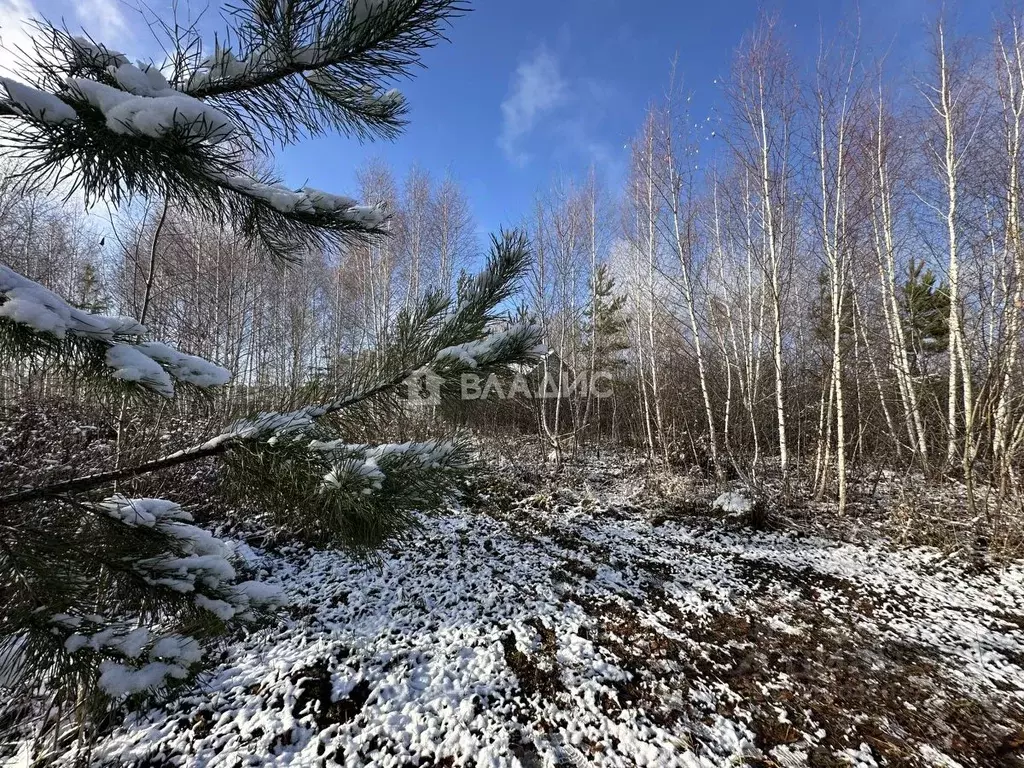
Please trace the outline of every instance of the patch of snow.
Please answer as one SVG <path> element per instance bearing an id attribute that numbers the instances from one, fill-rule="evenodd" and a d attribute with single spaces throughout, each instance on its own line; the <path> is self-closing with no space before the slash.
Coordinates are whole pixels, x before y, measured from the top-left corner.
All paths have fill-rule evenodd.
<path id="1" fill-rule="evenodd" d="M 285 604 L 286 600 L 285 592 L 280 586 L 252 580 L 233 585 L 233 591 L 237 594 L 244 597 L 250 603 L 273 605 Z"/>
<path id="2" fill-rule="evenodd" d="M 134 659 L 138 658 L 149 643 L 150 639 L 150 633 L 148 628 L 144 627 L 140 627 L 133 630 L 120 639 L 116 645 L 117 650 L 118 650 L 130 659 Z"/>
<path id="3" fill-rule="evenodd" d="M 748 514 L 753 508 L 753 502 L 741 493 L 737 491 L 729 491 L 723 493 L 712 502 L 712 508 L 728 514 Z"/>
<path id="4" fill-rule="evenodd" d="M 169 398 L 174 395 L 174 385 L 170 375 L 160 364 L 134 346 L 115 342 L 108 349 L 105 356 L 107 365 L 113 369 L 112 377 L 116 379 L 144 384 L 155 392 Z"/>
<path id="5" fill-rule="evenodd" d="M 132 667 L 105 659 L 100 665 L 99 687 L 108 695 L 114 698 L 140 693 L 161 687 L 170 678 L 184 679 L 187 675 L 187 671 L 183 666 L 161 662 L 151 662 L 139 668 Z"/>
<path id="6" fill-rule="evenodd" d="M 884 658 L 886 648 L 919 647 L 957 694 L 980 703 L 1024 699 L 1024 632 L 1020 628 L 1024 567 L 1015 563 L 996 573 L 971 573 L 947 564 L 932 550 L 895 551 L 880 544 L 856 545 L 776 533 L 737 531 L 676 520 L 653 526 L 645 510 L 613 510 L 574 502 L 545 511 L 532 507 L 513 517 L 452 511 L 421 517 L 424 534 L 382 554 L 377 568 L 341 552 L 293 546 L 256 556 L 299 611 L 285 621 L 237 638 L 220 664 L 178 699 L 128 720 L 93 750 L 96 765 L 143 765 L 170 754 L 184 764 L 231 766 L 259 754 L 279 765 L 315 765 L 336 760 L 349 766 L 442 763 L 469 765 L 563 764 L 576 758 L 596 766 L 635 765 L 705 768 L 763 760 L 748 704 L 715 669 L 730 641 L 702 632 L 717 618 L 771 617 L 758 631 L 776 631 L 795 642 L 807 616 L 824 617 L 826 632 L 854 633 L 867 654 Z M 779 764 L 803 764 L 811 745 L 825 749 L 826 737 L 842 738 L 802 711 L 787 710 L 785 662 L 768 674 L 780 688 L 768 716 L 797 730 L 797 741 L 769 753 Z M 875 758 L 853 733 L 847 743 L 829 748 L 835 761 L 873 767 Z M 957 767 L 938 745 L 919 745 L 927 764 Z M 330 691 L 330 701 L 308 706 L 311 678 Z M 347 717 L 319 719 L 326 703 L 336 703 Z M 548 689 L 531 688 L 530 681 L 548 674 L 557 682 Z M 192 716 L 200 707 L 210 713 L 198 728 Z M 870 600 L 870 612 L 846 593 Z M 592 572 L 578 568 L 582 559 L 592 559 Z"/>
<path id="7" fill-rule="evenodd" d="M 308 446 L 309 450 L 335 457 L 333 468 L 323 478 L 323 486 L 330 489 L 338 489 L 355 485 L 354 490 L 367 494 L 380 489 L 386 477 L 385 469 L 380 466 L 382 462 L 386 465 L 393 461 L 413 461 L 426 468 L 438 469 L 443 466 L 454 469 L 465 469 L 467 464 L 454 461 L 456 446 L 453 442 L 434 439 L 429 441 L 374 445 L 346 443 L 342 440 L 328 441 L 312 440 Z"/>
<path id="8" fill-rule="evenodd" d="M 78 650 L 88 645 L 89 637 L 76 633 L 69 636 L 65 642 L 64 647 L 70 653 L 74 653 Z"/>
<path id="9" fill-rule="evenodd" d="M 104 68 L 128 63 L 128 59 L 124 54 L 101 43 L 96 43 L 82 36 L 74 36 L 72 40 L 75 55 L 83 62 L 99 68 Z"/>
<path id="10" fill-rule="evenodd" d="M 442 362 L 448 360 L 453 360 L 472 369 L 490 364 L 495 360 L 502 347 L 509 343 L 518 344 L 525 337 L 532 337 L 538 334 L 536 326 L 529 322 L 515 324 L 504 330 L 491 333 L 478 340 L 444 348 L 435 355 L 434 362 Z M 537 349 L 543 345 L 539 345 L 532 350 L 532 354 L 537 354 Z"/>
<path id="11" fill-rule="evenodd" d="M 230 139 L 238 129 L 227 116 L 213 107 L 185 94 L 169 89 L 150 95 L 139 95 L 84 78 L 71 78 L 68 82 L 69 91 L 98 109 L 106 118 L 106 125 L 112 131 L 120 134 L 137 133 L 155 138 L 161 138 L 173 132 L 184 137 L 215 144 Z M 127 72 L 134 70 L 131 85 L 144 81 L 151 86 L 151 79 L 130 64 L 122 64 L 117 71 L 128 81 Z"/>
<path id="12" fill-rule="evenodd" d="M 135 349 L 164 365 L 175 379 L 203 388 L 226 385 L 231 380 L 231 373 L 226 369 L 202 358 L 182 353 L 163 343 L 154 341 L 148 341 L 135 345 Z"/>
<path id="13" fill-rule="evenodd" d="M 222 176 L 218 178 L 222 185 L 244 195 L 263 200 L 277 210 L 286 214 L 319 212 L 333 215 L 343 220 L 355 222 L 371 228 L 378 228 L 386 218 L 386 209 L 382 206 L 365 206 L 357 205 L 354 200 L 343 196 L 335 195 L 310 187 L 304 187 L 299 190 L 293 190 L 282 184 L 266 184 L 247 176 L 235 174 Z"/>
<path id="14" fill-rule="evenodd" d="M 20 112 L 41 121 L 56 124 L 76 121 L 79 117 L 73 108 L 54 95 L 23 84 L 6 77 L 0 77 L 0 81 L 7 93 L 9 103 Z"/>
<path id="15" fill-rule="evenodd" d="M 147 656 L 152 659 L 173 659 L 189 664 L 202 660 L 203 653 L 199 644 L 195 639 L 178 635 L 169 635 L 160 638 L 151 648 Z"/>
<path id="16" fill-rule="evenodd" d="M 238 420 L 232 423 L 225 432 L 204 443 L 204 447 L 211 447 L 228 439 L 263 437 L 272 438 L 301 432 L 312 426 L 316 419 L 326 412 L 326 408 L 315 406 L 308 406 L 289 412 L 261 412 L 254 417 Z"/>
<path id="17" fill-rule="evenodd" d="M 213 599 L 199 593 L 195 598 L 196 605 L 209 611 L 224 621 L 230 620 L 234 616 L 237 611 L 237 607 L 225 601 L 217 599 Z"/>
<path id="18" fill-rule="evenodd" d="M 0 316 L 28 326 L 36 332 L 50 334 L 62 340 L 69 333 L 103 339 L 111 339 L 116 335 L 136 335 L 146 333 L 146 328 L 133 319 L 117 316 L 93 315 L 72 307 L 56 294 L 36 282 L 24 277 L 8 267 L 0 265 Z"/>
<path id="19" fill-rule="evenodd" d="M 163 521 L 192 521 L 192 515 L 184 510 L 176 503 L 164 499 L 152 498 L 128 498 L 119 494 L 108 498 L 96 505 L 99 509 L 129 525 L 142 525 L 148 527 L 154 526 L 158 520 Z"/>
<path id="20" fill-rule="evenodd" d="M 147 96 L 166 96 L 174 93 L 164 75 L 154 65 L 142 65 L 136 66 L 124 62 L 116 66 L 112 65 L 107 68 L 108 73 L 115 79 L 121 89 L 136 95 Z"/>

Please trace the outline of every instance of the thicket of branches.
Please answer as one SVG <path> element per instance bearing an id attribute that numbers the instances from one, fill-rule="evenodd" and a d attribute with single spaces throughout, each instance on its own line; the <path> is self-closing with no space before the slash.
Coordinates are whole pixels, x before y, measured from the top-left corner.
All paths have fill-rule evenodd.
<path id="1" fill-rule="evenodd" d="M 592 367 L 594 340 L 587 317 L 597 265 L 607 264 L 626 303 L 629 372 L 623 372 L 616 407 L 606 423 L 584 418 L 587 408 L 563 407 L 557 427 L 544 430 L 573 444 L 608 429 L 660 461 L 700 462 L 720 477 L 737 472 L 756 484 L 780 478 L 793 489 L 847 506 L 849 480 L 885 469 L 965 484 L 969 519 L 988 535 L 1010 514 L 1019 516 L 1024 407 L 1020 394 L 1024 279 L 1024 245 L 1021 241 L 1021 147 L 1024 112 L 1024 25 L 1009 14 L 988 39 L 960 39 L 944 17 L 932 20 L 926 65 L 906 76 L 870 54 L 854 34 L 826 38 L 815 61 L 796 60 L 777 20 L 764 17 L 737 50 L 730 76 L 722 81 L 723 111 L 705 120 L 688 112 L 685 86 L 675 74 L 667 98 L 651 106 L 633 142 L 629 177 L 623 190 L 607 190 L 592 179 L 566 180 L 539 197 L 531 228 L 538 259 L 534 306 L 546 320 L 547 340 L 574 369 Z"/>
<path id="2" fill-rule="evenodd" d="M 722 86 L 726 107 L 709 122 L 687 113 L 685 80 L 674 76 L 670 97 L 650 107 L 633 142 L 630 172 L 623 189 L 610 190 L 595 177 L 565 178 L 539 193 L 526 223 L 536 252 L 529 308 L 543 316 L 547 341 L 573 373 L 611 365 L 618 381 L 614 406 L 582 399 L 528 409 L 524 425 L 535 425 L 556 451 L 603 437 L 640 445 L 654 458 L 695 457 L 720 474 L 811 473 L 815 493 L 846 500 L 845 478 L 851 468 L 868 464 L 993 483 L 1002 499 L 1015 494 L 1024 422 L 1019 395 L 1022 268 L 1020 237 L 1021 21 L 1009 15 L 988 40 L 960 40 L 943 20 L 933 21 L 928 63 L 912 74 L 897 73 L 850 34 L 827 41 L 814 62 L 795 61 L 777 23 L 767 17 L 746 37 Z M 242 381 L 257 387 L 298 387 L 345 363 L 365 340 L 379 341 L 387 324 L 435 274 L 450 291 L 473 246 L 469 203 L 451 178 L 437 184 L 413 168 L 403 182 L 379 163 L 361 173 L 363 198 L 388 202 L 390 239 L 344 252 L 310 248 L 302 273 L 266 274 L 251 252 L 172 202 L 135 211 L 101 268 L 103 301 L 134 310 L 152 303 L 162 333 L 245 372 Z M 608 296 L 627 296 L 616 333 L 593 333 L 598 267 L 614 282 Z M 48 279 L 46 260 L 11 249 L 30 274 Z M 610 335 L 628 340 L 629 350 L 597 355 Z"/>

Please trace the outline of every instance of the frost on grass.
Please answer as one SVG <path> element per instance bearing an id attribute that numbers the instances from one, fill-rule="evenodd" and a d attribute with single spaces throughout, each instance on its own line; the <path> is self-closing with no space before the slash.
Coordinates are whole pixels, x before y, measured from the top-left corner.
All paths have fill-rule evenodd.
<path id="1" fill-rule="evenodd" d="M 385 555 L 379 570 L 334 551 L 297 548 L 259 556 L 259 564 L 291 599 L 291 620 L 240 640 L 197 688 L 166 708 L 129 721 L 93 753 L 97 764 L 156 765 L 166 760 L 212 766 L 234 766 L 254 754 L 277 765 L 627 765 L 704 767 L 746 764 L 817 765 L 1000 765 L 1019 728 L 1024 697 L 1023 569 L 970 575 L 930 550 L 894 551 L 777 534 L 730 531 L 691 520 L 652 525 L 647 514 L 613 488 L 595 503 L 558 491 L 550 505 L 539 495 L 507 502 L 485 491 L 479 510 L 423 518 L 428 534 Z"/>

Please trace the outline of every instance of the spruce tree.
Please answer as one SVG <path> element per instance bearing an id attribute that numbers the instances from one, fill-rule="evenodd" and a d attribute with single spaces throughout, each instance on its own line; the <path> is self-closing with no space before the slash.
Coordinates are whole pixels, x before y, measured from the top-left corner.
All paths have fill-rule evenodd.
<path id="1" fill-rule="evenodd" d="M 817 277 L 818 288 L 816 297 L 811 305 L 810 310 L 812 324 L 811 328 L 814 340 L 831 350 L 833 331 L 832 304 L 832 289 L 830 285 L 828 276 L 825 270 L 819 270 Z M 854 319 L 853 302 L 846 296 L 840 309 L 840 336 L 844 347 L 848 347 L 854 342 Z"/>
<path id="2" fill-rule="evenodd" d="M 599 264 L 590 282 L 592 302 L 585 311 L 584 334 L 589 337 L 596 369 L 609 372 L 623 368 L 626 364 L 620 353 L 629 348 L 625 334 L 627 326 L 627 321 L 623 313 L 626 305 L 626 296 L 617 293 L 614 278 L 610 275 L 606 264 Z"/>
<path id="3" fill-rule="evenodd" d="M 589 282 L 591 301 L 584 313 L 585 319 L 582 330 L 589 341 L 592 374 L 611 377 L 614 382 L 626 368 L 626 361 L 621 353 L 630 348 L 626 337 L 627 321 L 624 312 L 627 297 L 617 293 L 614 279 L 610 274 L 606 264 L 599 264 Z M 597 437 L 599 446 L 602 433 L 602 421 L 601 398 L 594 398 L 592 388 L 587 395 L 583 423 L 589 423 L 593 412 L 596 410 Z"/>
<path id="4" fill-rule="evenodd" d="M 103 295 L 101 283 L 96 266 L 88 262 L 84 265 L 75 290 L 77 301 L 73 303 L 76 308 L 94 314 L 102 314 L 108 312 L 108 302 Z"/>
<path id="5" fill-rule="evenodd" d="M 903 286 L 902 308 L 912 375 L 927 375 L 926 362 L 928 357 L 947 351 L 949 338 L 949 316 L 950 296 L 948 286 L 939 282 L 932 270 L 925 268 L 924 260 L 911 260 L 908 266 L 907 279 Z"/>
<path id="6" fill-rule="evenodd" d="M 0 682 L 11 710 L 1 719 L 47 735 L 36 750 L 65 749 L 68 739 L 93 734 L 99 712 L 181 683 L 200 666 L 207 643 L 281 598 L 274 588 L 246 578 L 228 543 L 191 524 L 189 514 L 170 500 L 128 498 L 112 493 L 115 483 L 216 456 L 233 494 L 279 529 L 315 542 L 369 554 L 384 541 L 416 532 L 416 512 L 440 504 L 452 482 L 470 468 L 469 447 L 457 438 L 373 445 L 366 438 L 385 414 L 403 407 L 409 380 L 428 374 L 441 379 L 441 396 L 457 396 L 462 373 L 503 374 L 534 359 L 539 333 L 528 321 L 488 333 L 528 264 L 525 238 L 507 232 L 494 239 L 486 269 L 461 283 L 456 299 L 432 289 L 395 318 L 382 348 L 366 351 L 342 380 L 322 379 L 279 410 L 239 415 L 218 434 L 164 456 L 59 482 L 0 490 Z M 360 138 L 396 136 L 403 124 L 406 101 L 390 82 L 419 63 L 420 51 L 439 41 L 449 20 L 466 10 L 457 0 L 244 0 L 230 12 L 228 32 L 208 47 L 194 30 L 165 26 L 167 63 L 133 62 L 101 42 L 40 21 L 20 79 L 0 78 L 0 139 L 17 158 L 29 184 L 59 184 L 91 201 L 122 203 L 141 195 L 167 200 L 170 206 L 212 218 L 266 258 L 298 263 L 309 249 L 347 246 L 383 235 L 386 210 L 309 187 L 293 189 L 249 169 L 270 158 L 270 147 L 333 131 Z M 150 339 L 135 319 L 85 312 L 0 263 L 0 358 L 34 358 L 50 371 L 125 394 L 133 406 L 144 410 L 160 399 L 208 393 L 229 382 L 229 371 Z"/>

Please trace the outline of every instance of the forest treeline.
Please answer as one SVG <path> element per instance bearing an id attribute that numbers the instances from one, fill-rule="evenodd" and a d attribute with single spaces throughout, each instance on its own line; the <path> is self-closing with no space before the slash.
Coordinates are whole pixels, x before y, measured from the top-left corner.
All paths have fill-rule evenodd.
<path id="1" fill-rule="evenodd" d="M 548 374 L 610 374 L 615 396 L 597 399 L 588 389 L 567 398 L 499 405 L 464 416 L 481 429 L 536 433 L 555 459 L 595 445 L 632 445 L 659 462 L 698 463 L 717 476 L 802 478 L 814 495 L 847 504 L 847 476 L 878 467 L 954 478 L 1017 507 L 1024 435 L 1022 387 L 1024 76 L 1024 21 L 1008 14 L 987 39 L 962 37 L 943 17 L 930 22 L 927 54 L 914 72 L 903 72 L 847 32 L 825 41 L 814 58 L 797 57 L 777 18 L 765 17 L 746 35 L 720 85 L 722 107 L 709 119 L 691 115 L 682 68 L 671 73 L 667 95 L 638 116 L 627 175 L 614 186 L 597 171 L 559 177 L 525 204 L 520 226 L 528 233 L 533 261 L 526 289 L 508 311 L 537 317 L 551 352 L 542 365 Z M 86 308 L 137 316 L 157 335 L 238 373 L 223 398 L 256 406 L 268 392 L 279 394 L 342 375 L 364 350 L 383 347 L 392 320 L 430 285 L 452 292 L 474 261 L 480 239 L 470 199 L 455 177 L 433 178 L 421 168 L 396 169 L 371 161 L 358 172 L 359 199 L 387 205 L 387 236 L 337 251 L 310 250 L 299 267 L 271 263 L 216 222 L 156 202 L 122 209 L 105 228 L 42 191 L 22 189 L 11 165 L 0 191 L 0 252 L 11 267 Z M 5 395 L 62 387 L 24 362 L 6 378 Z"/>

